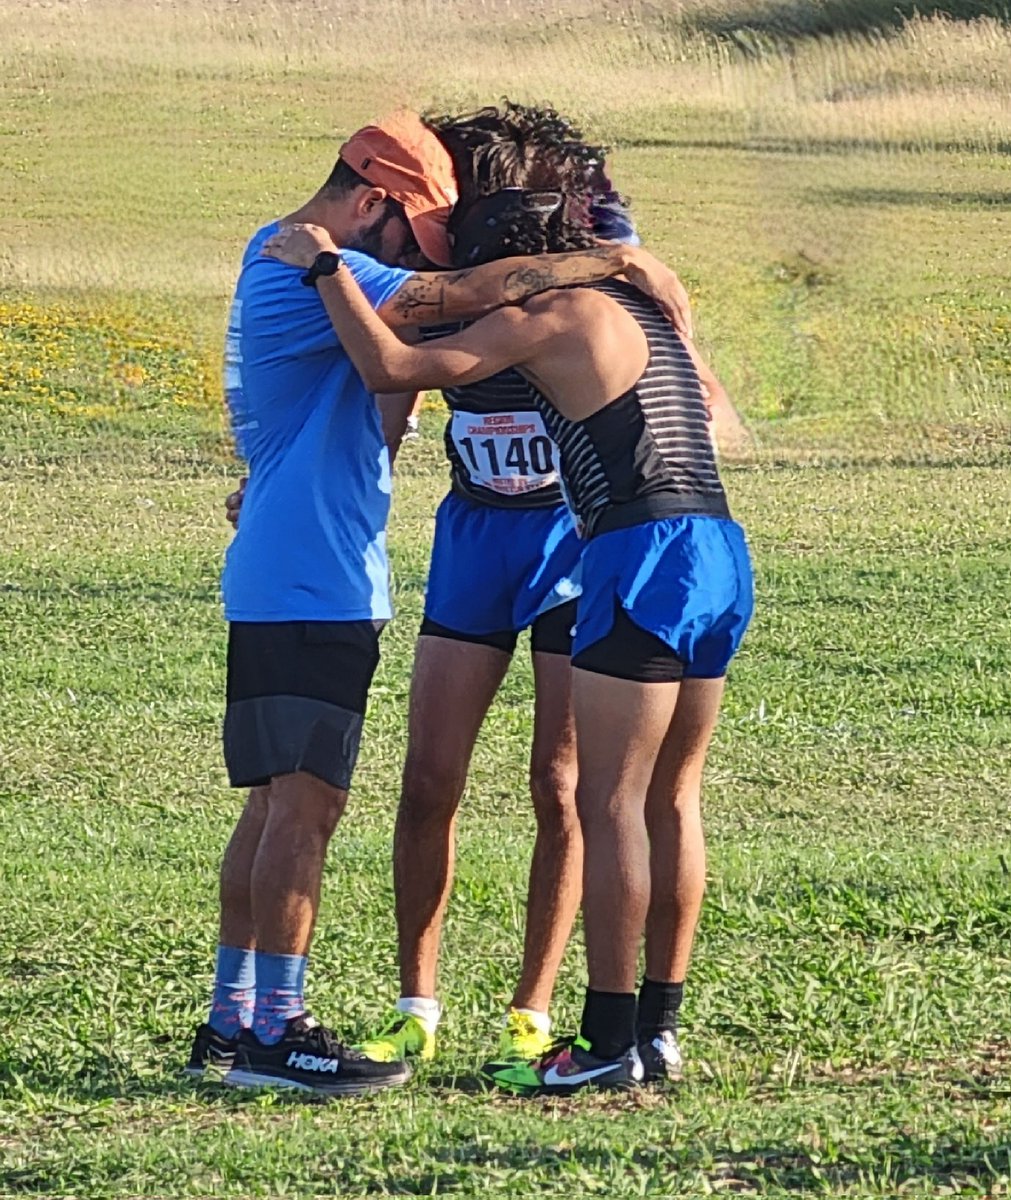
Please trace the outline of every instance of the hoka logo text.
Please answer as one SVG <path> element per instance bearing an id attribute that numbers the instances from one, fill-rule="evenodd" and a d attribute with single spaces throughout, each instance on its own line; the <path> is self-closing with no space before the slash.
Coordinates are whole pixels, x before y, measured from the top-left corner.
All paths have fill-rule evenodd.
<path id="1" fill-rule="evenodd" d="M 328 1058 L 292 1051 L 285 1065 L 304 1071 L 337 1073 L 340 1068 L 340 1060 L 336 1058 Z"/>

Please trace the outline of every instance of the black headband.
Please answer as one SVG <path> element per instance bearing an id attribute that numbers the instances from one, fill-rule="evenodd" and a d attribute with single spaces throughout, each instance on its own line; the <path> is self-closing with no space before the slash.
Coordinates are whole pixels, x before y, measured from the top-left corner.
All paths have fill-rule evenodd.
<path id="1" fill-rule="evenodd" d="M 451 217 L 449 225 L 455 266 L 468 266 L 487 252 L 500 250 L 505 230 L 519 218 L 533 214 L 545 220 L 558 210 L 564 199 L 562 192 L 542 191 L 530 191 L 520 188 L 507 188 L 482 197 L 473 204 L 457 219 Z"/>

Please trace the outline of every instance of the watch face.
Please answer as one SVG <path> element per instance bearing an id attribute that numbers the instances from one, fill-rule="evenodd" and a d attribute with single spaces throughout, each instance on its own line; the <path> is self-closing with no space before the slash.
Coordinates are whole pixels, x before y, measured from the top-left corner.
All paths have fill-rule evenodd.
<path id="1" fill-rule="evenodd" d="M 326 276 L 330 276 L 336 273 L 340 266 L 340 258 L 337 253 L 329 251 L 323 251 L 318 254 L 313 264 L 316 275 Z"/>

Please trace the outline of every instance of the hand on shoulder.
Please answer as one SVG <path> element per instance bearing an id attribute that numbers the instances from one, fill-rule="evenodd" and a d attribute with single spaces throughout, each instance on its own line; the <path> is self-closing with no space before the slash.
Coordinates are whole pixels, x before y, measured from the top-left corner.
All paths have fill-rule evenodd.
<path id="1" fill-rule="evenodd" d="M 261 254 L 271 257 L 290 265 L 306 269 L 312 266 L 319 253 L 326 251 L 334 252 L 338 249 L 328 231 L 320 226 L 309 224 L 292 224 L 283 226 L 266 240 L 261 249 Z"/>

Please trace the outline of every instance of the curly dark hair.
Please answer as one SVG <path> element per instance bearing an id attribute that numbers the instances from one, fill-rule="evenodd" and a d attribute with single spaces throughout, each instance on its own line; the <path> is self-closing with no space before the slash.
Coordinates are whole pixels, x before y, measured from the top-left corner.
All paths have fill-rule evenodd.
<path id="1" fill-rule="evenodd" d="M 586 142 L 580 129 L 552 108 L 532 106 L 506 100 L 500 106 L 489 106 L 465 115 L 427 115 L 425 121 L 445 145 L 453 161 L 460 194 L 450 225 L 450 232 L 481 198 L 509 189 L 560 193 L 565 201 L 550 213 L 516 207 L 508 224 L 499 223 L 494 237 L 485 236 L 480 247 L 470 243 L 454 256 L 456 263 L 475 264 L 495 257 L 584 248 L 594 245 L 589 213 L 592 196 L 612 188 L 603 167 L 607 148 Z"/>
<path id="2" fill-rule="evenodd" d="M 425 121 L 448 149 L 457 175 L 461 203 L 466 207 L 479 197 L 511 186 L 537 191 L 558 190 L 577 195 L 598 191 L 607 148 L 587 143 L 578 128 L 552 108 L 532 106 L 506 100 L 499 106 L 488 106 L 466 115 L 427 115 Z"/>

